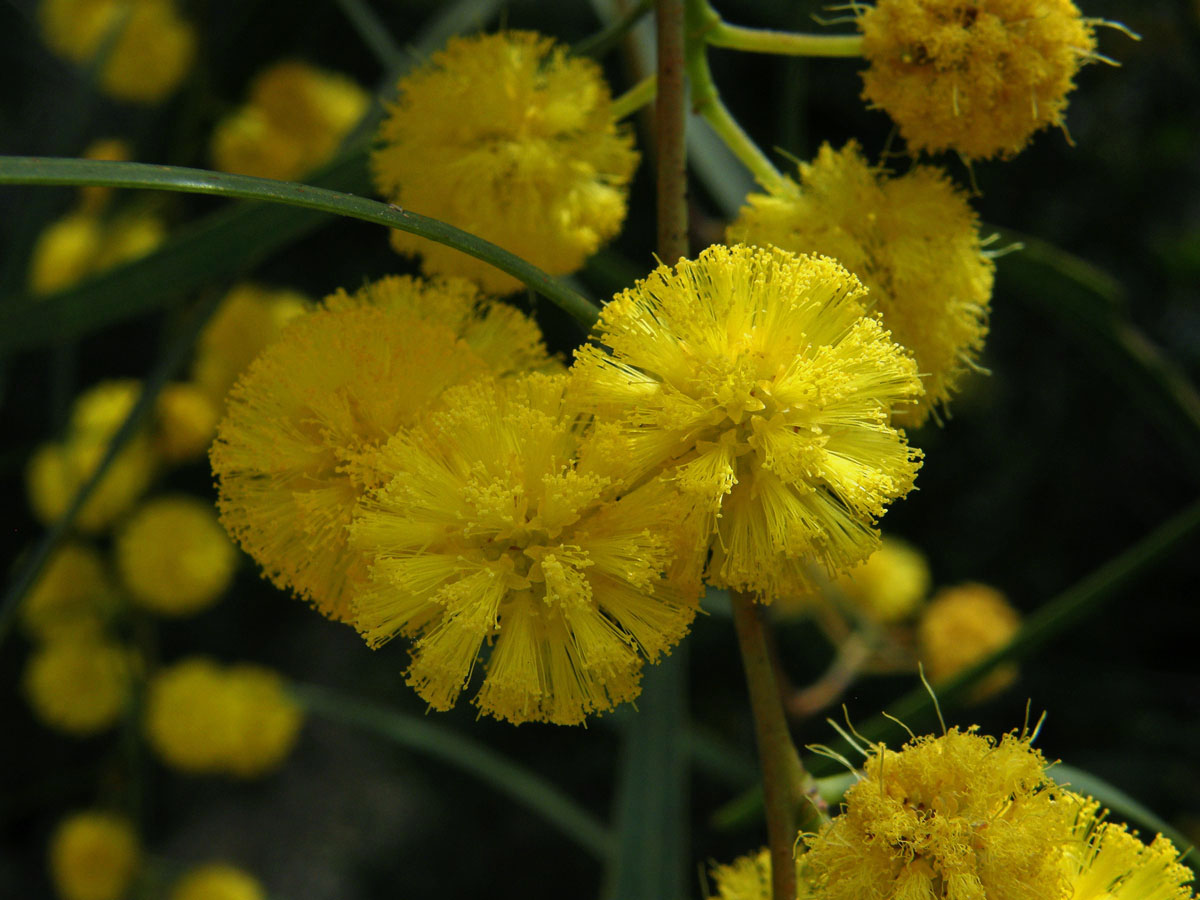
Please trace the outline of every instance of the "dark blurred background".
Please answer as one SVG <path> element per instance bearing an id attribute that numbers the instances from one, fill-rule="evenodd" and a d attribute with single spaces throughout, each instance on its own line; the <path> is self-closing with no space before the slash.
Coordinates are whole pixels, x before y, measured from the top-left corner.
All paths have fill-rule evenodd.
<path id="1" fill-rule="evenodd" d="M 975 164 L 976 206 L 985 224 L 1039 238 L 1099 268 L 1117 285 L 1108 300 L 1017 254 L 1000 260 L 985 364 L 993 374 L 974 378 L 943 429 L 929 426 L 913 437 L 928 456 L 915 493 L 888 514 L 883 524 L 927 553 L 938 586 L 976 579 L 999 587 L 1028 614 L 1197 499 L 1200 470 L 1197 436 L 1172 427 L 1094 321 L 1118 321 L 1143 336 L 1156 356 L 1194 382 L 1200 371 L 1200 10 L 1193 2 L 1085 0 L 1084 14 L 1123 21 L 1142 41 L 1103 28 L 1099 50 L 1123 65 L 1085 67 L 1065 118 L 1071 135 L 1043 131 L 1016 160 Z M 282 772 L 252 783 L 183 777 L 143 759 L 144 835 L 151 852 L 183 862 L 227 857 L 259 875 L 274 897 L 350 900 L 379 897 L 598 895 L 603 870 L 595 861 L 540 819 L 451 767 L 314 718 Z M 1045 753 L 1104 778 L 1200 840 L 1200 607 L 1194 542 L 1173 555 L 1093 616 L 1058 636 L 1022 665 L 1018 684 L 978 708 L 952 711 L 952 720 L 998 734 L 1022 723 L 1027 702 L 1049 714 L 1039 742 Z M 259 67 L 282 57 L 298 57 L 347 73 L 374 90 L 383 72 L 336 4 L 208 0 L 186 4 L 202 31 L 200 67 L 171 103 L 147 111 L 90 96 L 78 73 L 43 49 L 30 2 L 0 4 L 0 153 L 75 155 L 95 136 L 126 135 L 142 161 L 205 166 L 207 132 Z M 0 896 L 49 897 L 44 861 L 46 837 L 62 815 L 128 789 L 128 759 L 117 735 L 77 741 L 54 734 L 32 719 L 18 687 L 29 645 L 12 634 L 0 652 Z M 337 687 L 420 715 L 422 705 L 401 682 L 407 654 L 399 644 L 371 653 L 349 629 L 330 623 L 268 586 L 246 559 L 232 594 L 214 610 L 157 628 L 157 654 L 168 661 L 193 653 L 265 662 L 297 680 Z M 105 329 L 79 342 L 67 377 L 47 349 L 3 360 L 0 402 L 3 564 L 10 568 L 41 533 L 24 503 L 23 466 L 33 448 L 61 428 L 71 395 L 104 377 L 145 375 L 178 313 L 169 309 Z M 783 60 L 712 50 L 713 70 L 726 102 L 760 144 L 808 159 L 822 143 L 857 138 L 872 157 L 884 148 L 892 125 L 858 101 L 858 60 Z M 620 730 L 601 720 L 582 730 L 476 721 L 468 705 L 435 719 L 539 771 L 603 818 L 612 809 Z M 407 267 L 377 227 L 339 220 L 274 255 L 248 276 L 317 296 Z M 731 624 L 717 613 L 698 620 L 689 641 L 692 717 L 753 764 L 753 737 Z M 696 866 L 730 859 L 763 843 L 761 825 L 718 830 L 709 816 L 741 791 L 736 779 L 699 771 L 692 777 L 690 855 Z M 9 271 L 4 303 L 21 284 L 30 236 L 73 203 L 69 189 L 0 189 L 0 263 Z M 622 259 L 640 274 L 652 267 L 652 180 L 644 163 L 637 177 L 628 228 L 601 265 L 579 276 L 594 297 L 614 289 Z M 513 1 L 479 24 L 538 28 L 569 42 L 583 38 L 600 24 L 590 4 Z M 813 30 L 820 3 L 718 2 L 725 19 L 738 24 Z M 784 666 L 797 684 L 819 676 L 832 652 L 810 626 L 789 623 L 778 632 Z M 865 720 L 914 685 L 910 676 L 866 680 L 846 697 L 852 717 Z M 376 0 L 371 5 L 403 45 L 443 3 Z M 695 231 L 717 234 L 724 218 L 720 185 L 693 182 Z M 182 224 L 220 205 L 213 200 L 177 195 L 160 198 L 171 221 Z M 170 472 L 166 486 L 211 496 L 211 474 L 200 464 Z M 556 349 L 567 351 L 579 336 L 557 311 L 534 304 Z M 617 93 L 629 85 L 619 51 L 605 59 Z M 805 743 L 830 739 L 826 725 L 812 722 L 798 738 Z M 971 178 L 957 158 L 942 161 L 964 187 Z"/>

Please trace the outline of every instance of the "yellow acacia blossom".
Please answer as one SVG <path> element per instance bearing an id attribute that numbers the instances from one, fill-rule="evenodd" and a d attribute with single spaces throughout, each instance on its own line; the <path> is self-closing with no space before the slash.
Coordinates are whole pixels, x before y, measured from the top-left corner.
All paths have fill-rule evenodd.
<path id="1" fill-rule="evenodd" d="M 49 850 L 49 864 L 51 879 L 60 900 L 123 900 L 133 881 L 141 862 L 140 842 L 131 822 L 126 817 L 104 812 L 91 811 L 73 814 L 60 823 L 51 838 Z"/>
<path id="2" fill-rule="evenodd" d="M 250 88 L 247 103 L 223 119 L 214 130 L 211 151 L 214 167 L 223 171 L 283 180 L 295 180 L 331 159 L 343 139 L 364 114 L 369 104 L 368 93 L 347 77 L 298 61 L 283 61 L 270 66 L 255 76 Z"/>
<path id="3" fill-rule="evenodd" d="M 215 434 L 219 413 L 218 402 L 204 389 L 192 382 L 175 382 L 165 386 L 156 400 L 156 450 L 165 461 L 171 463 L 184 463 L 204 456 Z"/>
<path id="4" fill-rule="evenodd" d="M 108 53 L 98 77 L 98 85 L 102 91 L 118 99 L 136 103 L 155 104 L 173 93 L 189 70 L 195 55 L 196 38 L 193 26 L 181 17 L 173 0 L 39 0 L 38 16 L 43 36 L 48 46 L 60 56 L 84 66 L 93 64 L 99 53 Z"/>
<path id="5" fill-rule="evenodd" d="M 102 732 L 115 724 L 130 700 L 133 667 L 131 652 L 88 627 L 71 632 L 61 633 L 35 651 L 28 661 L 24 676 L 25 693 L 36 717 L 49 727 L 74 736 L 84 736 Z"/>
<path id="6" fill-rule="evenodd" d="M 638 160 L 630 132 L 613 122 L 610 91 L 597 64 L 534 32 L 507 31 L 496 34 L 454 38 L 427 65 L 401 78 L 398 97 L 382 126 L 372 164 L 377 190 L 399 206 L 449 223 L 489 240 L 555 275 L 575 272 L 593 252 L 618 232 L 626 215 L 628 184 Z M 461 275 L 477 281 L 489 292 L 503 294 L 521 286 L 514 277 L 453 249 L 395 230 L 391 242 L 399 252 L 421 255 L 426 274 Z"/>
<path id="7" fill-rule="evenodd" d="M 56 637 L 86 629 L 98 632 L 114 613 L 119 601 L 111 576 L 99 552 L 90 545 L 76 541 L 68 541 L 61 545 L 48 560 L 39 577 L 23 600 L 20 611 L 22 624 L 30 636 L 42 641 L 50 641 Z"/>
<path id="8" fill-rule="evenodd" d="M 39 236 L 32 251 L 29 274 L 29 290 L 33 295 L 40 296 L 63 290 L 106 270 L 141 257 L 153 250 L 166 238 L 166 227 L 161 219 L 148 211 L 132 211 L 107 219 L 101 218 L 97 212 L 73 212 L 50 224 Z"/>
<path id="9" fill-rule="evenodd" d="M 598 326 L 600 344 L 577 350 L 573 373 L 581 407 L 620 424 L 620 454 L 636 479 L 661 471 L 691 499 L 704 521 L 701 540 L 712 548 L 709 583 L 772 597 L 805 592 L 811 583 L 806 567 L 816 561 L 836 573 L 866 558 L 879 544 L 875 522 L 888 503 L 911 490 L 921 456 L 889 422 L 894 408 L 915 400 L 922 390 L 913 361 L 862 306 L 864 292 L 858 280 L 834 260 L 768 248 L 712 246 L 694 261 L 681 259 L 674 269 L 663 265 L 604 307 Z"/>
<path id="10" fill-rule="evenodd" d="M 190 379 L 205 391 L 222 408 L 226 395 L 237 379 L 263 349 L 277 338 L 286 324 L 309 311 L 312 305 L 308 297 L 288 289 L 272 288 L 253 283 L 243 283 L 233 287 L 223 299 L 199 337 Z"/>
<path id="11" fill-rule="evenodd" d="M 105 454 L 110 441 L 135 404 L 141 389 L 140 382 L 130 379 L 115 379 L 98 383 L 76 398 L 63 440 L 43 444 L 33 454 L 26 468 L 26 482 L 31 506 L 36 518 L 49 525 L 64 513 L 76 493 L 91 476 Z M 127 511 L 145 491 L 157 473 L 158 459 L 149 433 L 140 432 L 125 443 L 75 519 L 75 526 L 86 533 L 100 533 Z"/>
<path id="12" fill-rule="evenodd" d="M 374 463 L 380 447 L 401 427 L 436 402 L 445 387 L 487 374 L 507 374 L 547 364 L 537 325 L 513 308 L 486 300 L 466 281 L 425 282 L 409 278 L 387 278 L 349 295 L 343 291 L 330 297 L 323 308 L 295 321 L 252 365 L 228 396 L 226 413 L 210 455 L 219 482 L 221 522 L 277 586 L 291 589 L 332 619 L 347 620 L 350 595 L 366 578 L 365 562 L 346 547 L 346 531 L 354 504 L 364 490 L 380 482 Z"/>
<path id="13" fill-rule="evenodd" d="M 1045 773 L 1046 761 L 1027 734 L 1010 733 L 999 740 L 977 734 L 974 727 L 963 732 L 955 727 L 939 737 L 919 737 L 895 752 L 882 744 L 872 746 L 861 768 L 860 780 L 846 791 L 842 812 L 817 833 L 803 836 L 809 848 L 802 861 L 814 895 L 829 900 L 862 900 L 866 898 L 928 898 L 940 895 L 965 900 L 1062 900 L 1070 895 L 1062 856 L 1082 805 L 1077 798 L 1057 790 Z"/>
<path id="14" fill-rule="evenodd" d="M 880 623 L 892 623 L 900 621 L 911 615 L 927 597 L 930 587 L 931 577 L 927 561 L 921 552 L 900 539 L 885 535 L 879 549 L 860 565 L 840 575 L 836 582 L 838 590 L 866 616 Z"/>
<path id="15" fill-rule="evenodd" d="M 373 647 L 400 633 L 413 639 L 407 681 L 434 709 L 449 709 L 467 687 L 484 643 L 492 645 L 482 685 L 474 701 L 483 713 L 518 723 L 532 720 L 574 725 L 637 695 L 643 658 L 655 661 L 685 634 L 695 613 L 700 584 L 688 553 L 678 554 L 681 499 L 658 481 L 630 492 L 617 473 L 619 462 L 589 444 L 578 418 L 563 400 L 567 376 L 531 374 L 504 381 L 482 380 L 446 391 L 442 408 L 421 425 L 398 433 L 385 447 L 376 465 L 391 478 L 360 501 L 352 527 L 353 543 L 371 559 L 372 586 L 355 601 L 355 625 Z"/>
<path id="16" fill-rule="evenodd" d="M 1193 872 L 1182 863 L 1179 852 L 1168 838 L 1158 834 L 1148 846 L 1123 825 L 1104 821 L 1098 805 L 1089 798 L 1075 797 L 1082 810 L 1075 825 L 1074 840 L 1067 845 L 1064 863 L 1069 889 L 1064 895 L 1065 900 L 1194 900 L 1195 894 L 1186 886 L 1194 880 Z"/>
<path id="17" fill-rule="evenodd" d="M 266 900 L 267 895 L 259 881 L 240 868 L 224 863 L 209 863 L 192 868 L 186 872 L 174 886 L 168 900 Z"/>
<path id="18" fill-rule="evenodd" d="M 150 683 L 145 710 L 145 729 L 151 746 L 166 765 L 193 774 L 225 773 L 247 778 L 261 776 L 279 767 L 292 749 L 304 719 L 300 707 L 286 694 L 285 685 L 278 673 L 258 665 L 242 664 L 224 667 L 211 660 L 199 657 L 183 660 L 159 672 Z"/>
<path id="19" fill-rule="evenodd" d="M 89 160 L 112 161 L 128 161 L 132 159 L 133 150 L 129 143 L 121 138 L 102 138 L 94 141 L 85 148 L 82 157 Z M 95 213 L 101 212 L 107 205 L 114 191 L 112 187 L 100 186 L 84 186 L 79 188 L 80 203 L 79 207 L 82 212 Z"/>
<path id="20" fill-rule="evenodd" d="M 982 584 L 968 583 L 939 590 L 924 610 L 918 626 L 919 657 L 930 680 L 935 684 L 950 678 L 1007 644 L 1020 628 L 1020 616 L 1000 591 Z M 1014 663 L 999 665 L 974 687 L 972 699 L 979 700 L 1003 690 L 1017 679 L 1017 668 Z"/>
<path id="21" fill-rule="evenodd" d="M 954 150 L 966 159 L 1009 158 L 1021 150 L 1035 132 L 1049 125 L 1061 126 L 1076 70 L 1095 57 L 1094 20 L 1084 19 L 1072 0 L 876 0 L 875 6 L 856 6 L 858 26 L 863 35 L 863 54 L 870 64 L 863 74 L 863 98 L 890 114 L 912 152 Z"/>
<path id="22" fill-rule="evenodd" d="M 788 182 L 777 193 L 752 194 L 727 233 L 730 240 L 778 247 L 796 252 L 825 254 L 837 259 L 859 278 L 868 290 L 867 302 L 881 314 L 895 341 L 913 352 L 926 392 L 921 402 L 898 411 L 897 424 L 918 427 L 931 412 L 947 402 L 984 347 L 995 265 L 982 251 L 978 221 L 967 200 L 940 167 L 919 166 L 896 178 L 867 163 L 855 141 L 836 151 L 825 143 L 812 163 L 799 163 L 800 187 Z"/>
<path id="23" fill-rule="evenodd" d="M 231 583 L 237 560 L 236 551 L 223 530 L 211 503 L 190 495 L 162 495 L 148 501 L 133 513 L 121 529 L 116 541 L 117 568 L 135 603 L 160 615 L 187 616 L 209 607 L 219 599 Z"/>
<path id="24" fill-rule="evenodd" d="M 771 860 L 769 850 L 763 849 L 756 854 L 743 856 L 729 864 L 714 866 L 711 873 L 717 892 L 711 896 L 708 900 L 772 900 Z"/>

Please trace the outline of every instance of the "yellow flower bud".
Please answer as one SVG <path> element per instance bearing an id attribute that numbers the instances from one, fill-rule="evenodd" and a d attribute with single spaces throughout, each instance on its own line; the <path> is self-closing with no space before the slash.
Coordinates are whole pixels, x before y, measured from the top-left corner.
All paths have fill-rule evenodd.
<path id="1" fill-rule="evenodd" d="M 59 547 L 47 562 L 41 574 L 24 599 L 21 609 L 22 622 L 28 634 L 40 640 L 49 641 L 62 634 L 76 631 L 83 625 L 97 633 L 112 614 L 118 599 L 111 577 L 99 553 L 88 544 L 69 542 Z"/>
<path id="2" fill-rule="evenodd" d="M 51 879 L 61 900 L 123 900 L 140 864 L 141 852 L 137 836 L 131 823 L 123 817 L 103 812 L 86 812 L 75 814 L 61 822 L 51 839 L 49 857 Z"/>
<path id="3" fill-rule="evenodd" d="M 192 382 L 170 384 L 164 387 L 157 400 L 156 416 L 157 420 L 157 449 L 167 462 L 180 463 L 203 457 L 215 434 L 219 410 L 211 395 Z"/>
<path id="4" fill-rule="evenodd" d="M 982 584 L 970 583 L 938 591 L 925 609 L 918 627 L 919 655 L 930 681 L 936 683 L 951 678 L 1009 642 L 1020 626 L 1020 616 L 1000 591 Z M 998 692 L 1011 684 L 1017 678 L 1017 666 L 1011 663 L 999 666 L 977 685 L 972 694 L 973 699 L 979 700 Z"/>
<path id="5" fill-rule="evenodd" d="M 266 894 L 260 883 L 252 876 L 239 868 L 225 863 L 209 863 L 191 869 L 182 876 L 171 891 L 170 900 L 266 900 Z"/>
<path id="6" fill-rule="evenodd" d="M 132 670 L 130 652 L 85 627 L 77 632 L 64 633 L 38 649 L 28 661 L 24 675 L 25 691 L 33 712 L 47 726 L 71 735 L 84 736 L 104 731 L 116 723 L 129 701 Z"/>

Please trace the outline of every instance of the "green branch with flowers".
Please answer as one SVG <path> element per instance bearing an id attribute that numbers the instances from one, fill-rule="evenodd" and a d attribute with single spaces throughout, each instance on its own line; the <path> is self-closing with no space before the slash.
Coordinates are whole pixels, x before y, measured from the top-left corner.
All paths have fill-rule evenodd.
<path id="1" fill-rule="evenodd" d="M 1041 722 L 996 738 L 948 725 L 889 748 L 887 720 L 921 728 L 929 710 L 981 701 L 1014 683 L 1017 662 L 1194 539 L 1200 516 L 1193 505 L 1024 621 L 1000 591 L 976 583 L 930 593 L 929 565 L 919 551 L 879 532 L 879 519 L 919 483 L 921 427 L 952 431 L 948 407 L 981 374 L 998 256 L 954 175 L 921 155 L 954 152 L 967 166 L 1011 159 L 1044 127 L 1061 127 L 1079 66 L 1098 59 L 1095 21 L 1062 0 L 1029 17 L 1030 0 L 886 0 L 849 6 L 854 34 L 809 34 L 731 25 L 705 0 L 634 3 L 574 49 L 533 31 L 440 34 L 489 4 L 461 2 L 447 9 L 386 103 L 345 77 L 294 61 L 268 67 L 211 130 L 211 169 L 134 162 L 122 142 L 92 146 L 86 158 L 0 157 L 0 185 L 78 187 L 78 205 L 36 240 L 26 282 L 0 307 L 0 360 L 51 345 L 61 362 L 79 339 L 157 308 L 185 313 L 145 382 L 112 379 L 76 396 L 59 436 L 38 446 L 25 464 L 30 506 L 47 531 L 19 562 L 0 602 L 0 645 L 19 622 L 32 647 L 23 680 L 31 710 L 48 727 L 77 738 L 126 723 L 123 799 L 64 819 L 50 839 L 51 879 L 63 900 L 165 895 L 170 868 L 143 849 L 142 748 L 181 775 L 254 779 L 285 766 L 307 717 L 370 734 L 469 774 L 540 816 L 607 866 L 605 895 L 626 900 L 687 897 L 688 769 L 744 770 L 743 749 L 705 740 L 689 726 L 687 645 L 699 612 L 726 624 L 743 666 L 761 781 L 719 814 L 727 821 L 760 815 L 767 845 L 710 872 L 719 900 L 1018 897 L 1075 900 L 1193 897 L 1176 835 L 1121 791 L 1083 773 L 1071 788 L 1034 745 Z M 394 641 L 409 652 L 403 681 L 426 707 L 426 719 L 251 662 L 223 664 L 205 656 L 158 660 L 159 620 L 191 618 L 231 590 L 237 545 L 273 585 L 378 649 Z M 862 57 L 863 99 L 890 115 L 915 165 L 898 175 L 852 140 L 782 172 L 724 102 L 708 61 L 711 48 L 810 58 Z M 64 2 L 45 2 L 40 24 L 47 44 L 120 102 L 154 104 L 173 94 L 195 61 L 196 29 L 166 0 L 114 15 L 86 34 Z M 623 746 L 611 826 L 534 770 L 439 721 L 469 695 L 481 718 L 572 727 L 615 719 Z M 227 280 L 335 218 L 385 227 L 392 247 L 421 270 L 348 285 L 320 300 Z M 1186 453 L 1200 446 L 1200 401 L 1193 387 L 1114 314 L 1063 307 L 1050 312 L 1086 323 L 1087 334 L 1125 370 Z M 687 155 L 688 110 L 701 117 L 758 184 L 718 242 L 697 251 Z M 574 276 L 624 229 L 638 162 L 653 170 L 657 265 L 598 306 Z M 924 684 L 860 728 L 810 722 L 872 675 L 901 673 Z M 788 619 L 809 621 L 836 653 L 823 678 L 793 687 L 775 630 Z M 207 195 L 232 202 L 172 236 L 153 206 L 121 208 L 114 189 Z M 173 900 L 266 896 L 251 874 L 219 861 L 174 876 Z M 635 31 L 654 13 L 655 62 L 614 99 L 598 60 L 621 46 L 636 73 Z M 341 13 L 389 72 L 404 65 L 400 46 L 367 2 L 340 0 Z M 576 326 L 569 355 L 553 352 L 522 292 L 547 300 Z M 156 489 L 167 473 L 200 460 L 212 465 L 216 499 Z M 1109 289 L 1082 261 L 1037 244 L 1044 267 L 1094 295 Z M 637 150 L 631 117 L 653 103 L 653 153 Z M 1149 843 L 1105 811 L 1104 804 L 1161 832 Z M 354 132 L 379 122 L 369 152 Z"/>

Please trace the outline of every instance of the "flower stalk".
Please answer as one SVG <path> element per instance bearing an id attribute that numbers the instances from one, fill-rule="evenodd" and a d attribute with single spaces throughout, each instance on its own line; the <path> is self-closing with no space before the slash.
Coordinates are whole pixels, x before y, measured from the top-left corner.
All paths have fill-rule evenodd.
<path id="1" fill-rule="evenodd" d="M 862 35 L 820 35 L 788 32 L 768 29 L 758 29 L 732 25 L 718 19 L 705 33 L 705 40 L 709 45 L 750 52 L 781 55 L 815 57 L 856 57 L 862 54 Z"/>
<path id="2" fill-rule="evenodd" d="M 685 14 L 683 0 L 656 0 L 657 39 L 657 94 L 655 112 L 655 131 L 657 139 L 657 246 L 660 257 L 668 263 L 688 255 L 686 161 Z"/>

